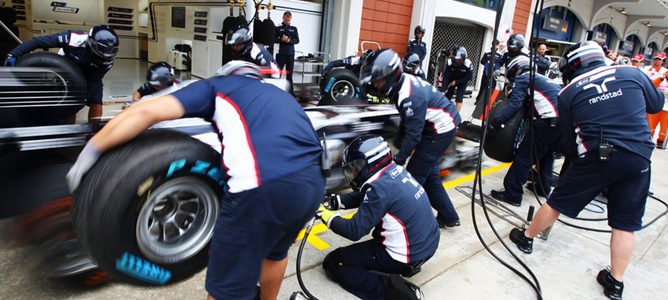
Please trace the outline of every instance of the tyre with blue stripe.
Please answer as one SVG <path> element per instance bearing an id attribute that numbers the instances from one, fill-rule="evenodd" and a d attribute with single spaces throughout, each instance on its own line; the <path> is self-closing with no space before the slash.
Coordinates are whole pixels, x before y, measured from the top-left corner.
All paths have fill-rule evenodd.
<path id="1" fill-rule="evenodd" d="M 208 260 L 208 250 L 225 185 L 220 169 L 220 155 L 209 146 L 189 136 L 169 130 L 149 130 L 130 142 L 105 153 L 84 178 L 80 187 L 73 195 L 73 217 L 77 236 L 88 254 L 115 280 L 145 285 L 165 285 L 190 277 L 205 268 Z"/>

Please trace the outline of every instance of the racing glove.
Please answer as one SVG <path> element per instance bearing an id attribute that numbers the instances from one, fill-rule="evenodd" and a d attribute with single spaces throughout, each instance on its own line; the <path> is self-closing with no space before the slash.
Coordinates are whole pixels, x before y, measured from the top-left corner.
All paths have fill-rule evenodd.
<path id="1" fill-rule="evenodd" d="M 336 217 L 340 217 L 339 214 L 333 211 L 328 209 L 322 204 L 318 208 L 316 216 L 320 218 L 327 226 L 328 227 L 330 227 L 330 221 Z"/>
<path id="2" fill-rule="evenodd" d="M 86 145 L 78 157 L 76 161 L 72 167 L 67 174 L 66 178 L 70 192 L 74 192 L 78 187 L 82 180 L 84 176 L 96 162 L 102 153 L 97 147 L 89 142 Z"/>
<path id="3" fill-rule="evenodd" d="M 4 62 L 4 66 L 14 66 L 16 62 L 16 57 L 10 54 L 7 54 L 5 59 Z"/>
<path id="4" fill-rule="evenodd" d="M 395 155 L 393 159 L 395 163 L 402 166 L 405 165 L 406 161 L 406 159 L 400 158 L 397 153 L 397 155 Z"/>
<path id="5" fill-rule="evenodd" d="M 341 199 L 340 195 L 335 194 L 331 194 L 327 200 L 323 203 L 326 209 L 336 211 L 334 210 L 345 209 L 345 206 L 341 203 Z"/>

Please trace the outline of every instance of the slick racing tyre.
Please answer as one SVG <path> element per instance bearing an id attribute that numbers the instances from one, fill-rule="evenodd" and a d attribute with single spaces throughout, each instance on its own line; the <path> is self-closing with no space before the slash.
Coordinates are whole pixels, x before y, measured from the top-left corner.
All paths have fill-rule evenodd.
<path id="1" fill-rule="evenodd" d="M 75 226 L 79 239 L 87 252 L 112 279 L 143 285 L 164 285 L 187 278 L 203 269 L 207 265 L 209 245 L 219 210 L 219 204 L 224 188 L 224 182 L 219 170 L 220 155 L 209 146 L 184 134 L 167 130 L 149 130 L 130 142 L 104 154 L 84 178 L 78 190 L 74 192 L 73 214 Z"/>
<path id="2" fill-rule="evenodd" d="M 512 162 L 516 151 L 523 139 L 526 133 L 526 120 L 523 110 L 520 110 L 505 123 L 503 128 L 496 128 L 492 130 L 489 130 L 484 143 L 484 150 L 486 155 L 491 158 L 503 162 Z M 500 102 L 496 102 L 494 106 L 490 111 L 491 121 L 493 119 L 497 111 L 500 111 L 507 104 L 507 100 Z"/>
<path id="3" fill-rule="evenodd" d="M 15 67 L 28 67 L 43 68 L 53 72 L 36 72 L 32 74 L 28 73 L 22 76 L 23 71 L 15 71 L 15 75 L 29 91 L 23 91 L 22 100 L 15 107 L 16 112 L 19 116 L 20 126 L 47 125 L 60 124 L 61 120 L 74 114 L 85 105 L 86 91 L 86 79 L 79 67 L 69 58 L 49 52 L 35 52 L 20 57 L 16 63 Z"/>
<path id="4" fill-rule="evenodd" d="M 359 79 L 355 73 L 347 69 L 339 68 L 340 69 L 335 69 L 327 73 L 322 80 L 320 85 L 321 99 L 318 105 L 347 105 L 364 104 L 359 98 Z"/>

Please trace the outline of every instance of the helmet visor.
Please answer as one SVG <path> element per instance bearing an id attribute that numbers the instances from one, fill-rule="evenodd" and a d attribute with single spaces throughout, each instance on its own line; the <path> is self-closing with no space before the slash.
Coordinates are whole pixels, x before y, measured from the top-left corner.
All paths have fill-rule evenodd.
<path id="1" fill-rule="evenodd" d="M 356 182 L 355 180 L 358 176 L 360 171 L 366 164 L 365 159 L 357 159 L 350 162 L 343 164 L 342 168 L 345 178 L 352 188 L 357 189 L 361 183 Z"/>

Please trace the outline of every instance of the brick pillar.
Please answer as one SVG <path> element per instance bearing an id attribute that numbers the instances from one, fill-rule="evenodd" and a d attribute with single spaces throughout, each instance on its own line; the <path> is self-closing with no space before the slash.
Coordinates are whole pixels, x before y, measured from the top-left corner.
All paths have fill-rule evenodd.
<path id="1" fill-rule="evenodd" d="M 362 21 L 360 33 L 360 41 L 374 41 L 379 43 L 382 48 L 392 48 L 402 57 L 406 54 L 406 50 L 409 39 L 409 35 L 412 30 L 410 27 L 413 4 L 413 0 L 363 0 Z"/>
<path id="2" fill-rule="evenodd" d="M 529 23 L 531 13 L 531 0 L 517 0 L 515 7 L 514 16 L 512 25 L 513 33 L 519 33 L 527 36 L 526 30 Z"/>

